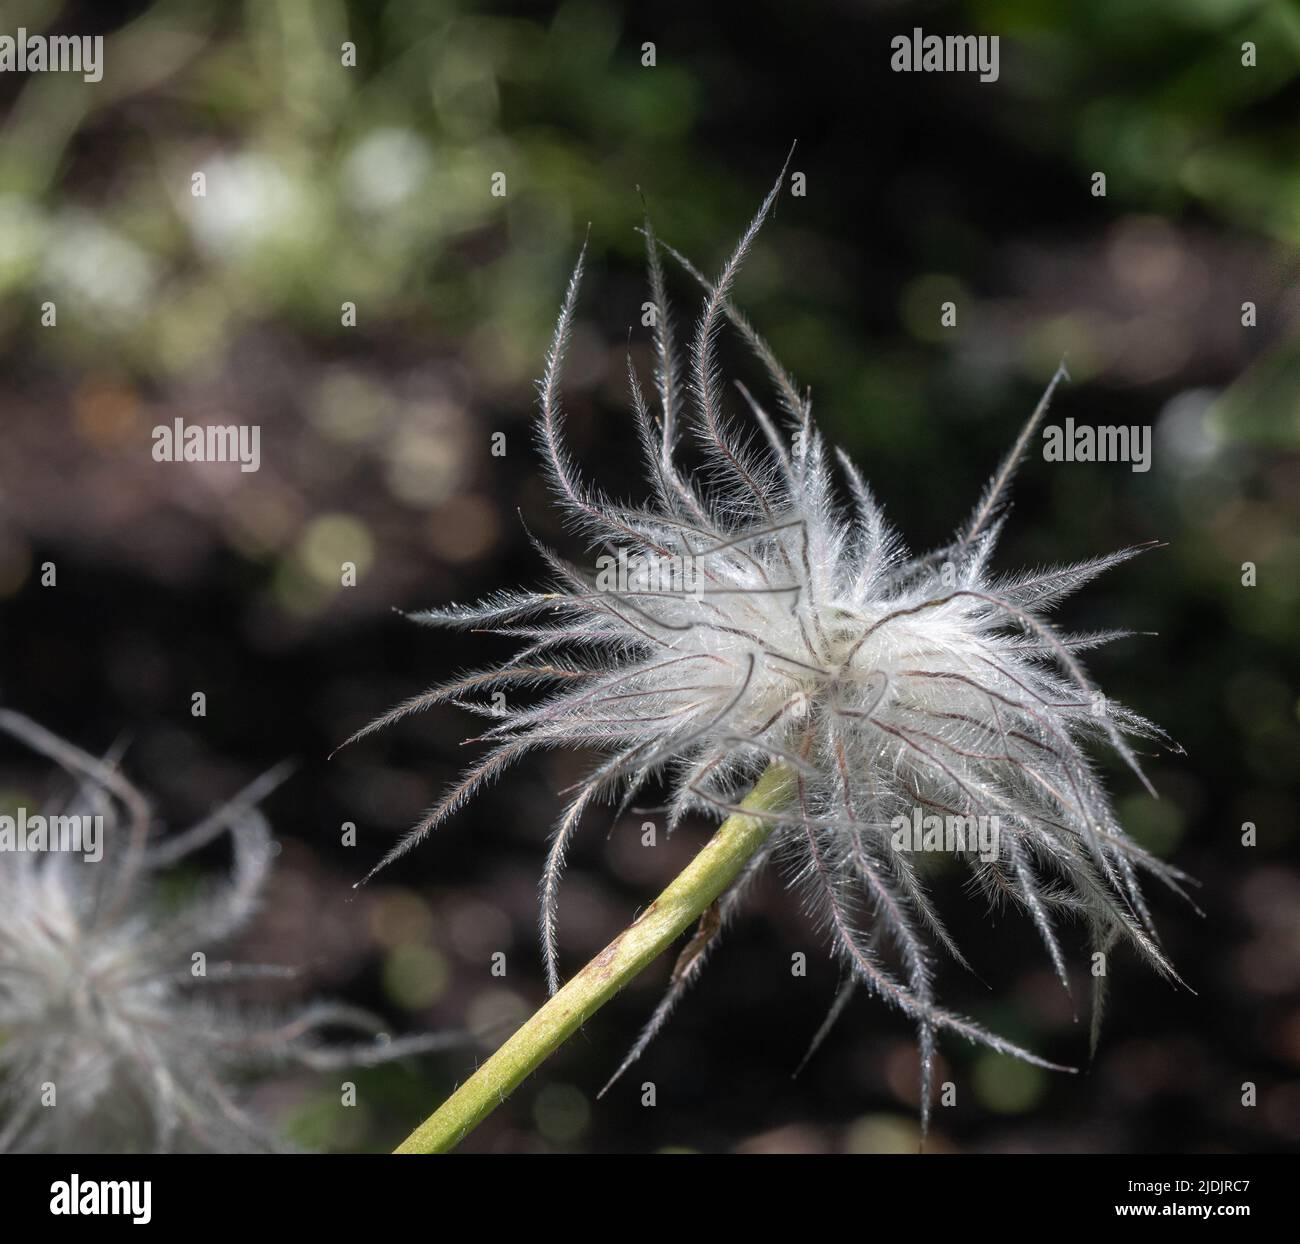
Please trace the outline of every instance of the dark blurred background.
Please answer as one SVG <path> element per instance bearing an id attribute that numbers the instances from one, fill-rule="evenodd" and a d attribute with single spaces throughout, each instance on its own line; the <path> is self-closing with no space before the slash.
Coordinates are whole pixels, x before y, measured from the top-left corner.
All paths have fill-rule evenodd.
<path id="1" fill-rule="evenodd" d="M 393 613 L 543 580 L 525 528 L 579 556 L 548 503 L 531 438 L 533 383 L 587 222 L 593 255 L 566 386 L 574 452 L 610 493 L 637 495 L 623 359 L 627 341 L 648 376 L 638 186 L 662 236 L 716 272 L 796 141 L 807 195 L 782 199 L 742 275 L 736 296 L 813 398 L 823 429 L 856 459 L 915 548 L 943 541 L 963 517 L 1064 353 L 1073 377 L 1053 409 L 1060 421 L 1153 426 L 1153 468 L 1027 461 L 999 564 L 1076 560 L 1153 537 L 1170 545 L 1114 572 L 1062 610 L 1067 625 L 1159 631 L 1100 650 L 1089 665 L 1106 691 L 1164 725 L 1188 752 L 1149 759 L 1159 802 L 1107 758 L 1110 785 L 1132 834 L 1200 879 L 1204 920 L 1171 896 L 1152 893 L 1164 940 L 1195 995 L 1161 983 L 1129 954 L 1117 957 L 1102 1047 L 1088 1075 L 1055 1076 L 949 1040 L 940 1077 L 958 1084 L 957 1107 L 937 1111 L 932 1150 L 1281 1151 L 1300 1142 L 1300 870 L 1296 867 L 1300 379 L 1300 12 L 1294 4 L 1231 1 L 753 4 L 711 15 L 696 3 L 520 5 L 252 0 L 247 4 L 5 3 L 0 29 L 106 35 L 104 77 L 0 74 L 0 699 L 93 751 L 129 736 L 126 767 L 182 825 L 285 756 L 300 766 L 266 806 L 284 846 L 270 900 L 243 953 L 307 968 L 299 988 L 373 1006 L 398 1030 L 509 1024 L 542 1000 L 535 894 L 547 835 L 565 787 L 591 758 L 543 755 L 521 766 L 363 891 L 350 890 L 465 762 L 477 719 L 445 707 L 325 759 L 347 734 L 404 696 L 510 651 L 498 640 L 418 629 Z M 618 1089 L 594 1100 L 666 983 L 668 960 L 651 968 L 470 1138 L 473 1151 L 910 1151 L 917 1145 L 915 1053 L 908 1025 L 859 999 L 800 1078 L 790 1077 L 835 993 L 836 965 L 773 873 L 669 1028 Z M 952 966 L 939 979 L 948 1004 L 1056 1061 L 1085 1065 L 1088 1047 L 1028 922 L 985 917 L 953 875 L 941 884 L 958 938 L 989 988 Z M 361 1106 L 342 1110 L 333 1076 L 283 1078 L 255 1089 L 255 1102 L 298 1142 L 332 1149 L 389 1148 L 473 1065 L 466 1053 L 361 1073 Z M 593 814 L 560 897 L 563 962 L 574 971 L 680 868 L 709 832 L 699 823 L 646 850 L 634 814 L 615 827 Z M 1000 77 L 890 72 L 890 39 L 914 28 L 1001 36 Z M 151 429 L 175 420 L 261 425 L 262 468 L 153 462 Z M 39 771 L 6 746 L 0 783 L 21 790 Z M 697 313 L 699 289 L 670 272 L 679 326 Z M 1071 962 L 1086 997 L 1086 945 L 1073 940 Z M 808 978 L 790 976 L 794 950 L 809 954 Z M 957 303 L 957 327 L 939 327 L 943 301 Z"/>

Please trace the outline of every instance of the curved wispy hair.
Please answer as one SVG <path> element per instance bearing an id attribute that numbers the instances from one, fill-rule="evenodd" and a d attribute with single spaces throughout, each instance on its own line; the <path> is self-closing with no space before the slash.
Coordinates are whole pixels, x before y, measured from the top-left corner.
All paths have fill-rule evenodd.
<path id="1" fill-rule="evenodd" d="M 76 780 L 69 798 L 42 815 L 102 817 L 102 858 L 91 860 L 65 850 L 6 852 L 0 857 L 0 1152 L 271 1151 L 288 1147 L 240 1104 L 241 1083 L 249 1074 L 291 1064 L 319 1070 L 368 1065 L 466 1043 L 460 1034 L 428 1034 L 387 1040 L 376 1017 L 350 1006 L 318 1001 L 287 1015 L 210 996 L 229 983 L 294 974 L 290 968 L 217 962 L 195 977 L 192 956 L 213 951 L 246 926 L 256 911 L 273 861 L 271 830 L 255 804 L 284 777 L 274 770 L 183 833 L 155 837 L 149 802 L 111 761 L 96 759 L 15 712 L 0 709 L 0 728 L 57 763 Z M 229 879 L 178 904 L 157 892 L 167 869 L 223 834 L 229 834 L 234 859 Z M 331 1031 L 364 1032 L 370 1039 L 343 1043 L 326 1038 Z"/>
<path id="2" fill-rule="evenodd" d="M 843 963 L 848 982 L 831 1013 L 836 1016 L 856 984 L 912 1018 L 920 1036 L 923 1121 L 928 1115 L 936 1030 L 945 1029 L 1047 1067 L 1041 1060 L 941 1007 L 933 996 L 934 944 L 965 962 L 918 873 L 916 858 L 895 843 L 896 817 L 994 817 L 1001 830 L 996 859 L 964 852 L 974 882 L 993 903 L 1014 902 L 1029 915 L 1066 990 L 1069 977 L 1055 927 L 1062 917 L 1083 922 L 1097 951 L 1126 938 L 1158 971 L 1173 978 L 1137 880 L 1144 869 L 1178 890 L 1182 875 L 1126 838 L 1084 747 L 1108 742 L 1149 789 L 1128 738 L 1164 739 L 1157 727 L 1100 694 L 1084 671 L 1079 653 L 1129 633 L 1065 634 L 1044 619 L 1057 602 L 1149 544 L 1060 567 L 1006 574 L 989 569 L 1010 481 L 1064 371 L 1060 370 L 952 543 L 922 556 L 910 556 L 852 461 L 838 453 L 850 504 L 837 499 L 830 455 L 805 397 L 730 298 L 733 280 L 779 190 L 780 177 L 715 282 L 644 228 L 654 317 L 655 393 L 648 402 L 628 355 L 628 382 L 652 497 L 647 504 L 620 503 L 582 480 L 564 443 L 560 382 L 584 259 L 571 278 L 540 386 L 539 443 L 553 490 L 572 527 L 605 554 L 595 575 L 540 549 L 556 580 L 549 591 L 498 593 L 479 605 L 433 609 L 415 616 L 428 624 L 489 630 L 523 640 L 523 651 L 502 667 L 470 673 L 400 704 L 354 738 L 432 705 L 452 701 L 495 720 L 482 736 L 491 746 L 378 867 L 407 851 L 517 758 L 538 747 L 597 748 L 609 754 L 578 787 L 555 828 L 542 884 L 542 937 L 550 989 L 558 988 L 555 903 L 566 850 L 586 809 L 604 798 L 628 802 L 652 778 L 667 782 L 669 829 L 688 812 L 724 817 L 773 763 L 789 770 L 792 797 L 785 807 L 758 813 L 776 827 L 765 849 L 709 917 L 727 916 L 762 863 L 779 853 Z M 715 341 L 728 321 L 767 371 L 779 412 L 774 418 L 737 382 L 754 427 L 746 432 L 725 409 Z M 688 356 L 678 359 L 665 293 L 660 251 L 668 251 L 705 290 Z M 623 1067 L 641 1053 L 704 962 L 692 951 Z M 469 702 L 474 692 L 554 687 L 530 708 Z M 683 431 L 692 433 L 704 462 L 695 473 L 678 464 Z"/>

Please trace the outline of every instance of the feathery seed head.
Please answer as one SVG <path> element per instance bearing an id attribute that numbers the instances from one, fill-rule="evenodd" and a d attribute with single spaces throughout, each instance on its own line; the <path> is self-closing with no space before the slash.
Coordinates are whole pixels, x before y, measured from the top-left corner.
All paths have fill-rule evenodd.
<path id="1" fill-rule="evenodd" d="M 1177 889 L 1182 876 L 1127 839 L 1084 749 L 1097 742 L 1114 748 L 1144 783 L 1129 738 L 1164 738 L 1156 726 L 1101 695 L 1082 668 L 1080 653 L 1127 633 L 1068 634 L 1044 620 L 1062 598 L 1149 545 L 1058 568 L 998 574 L 990 566 L 1009 482 L 1065 369 L 1059 370 L 1010 453 L 950 545 L 911 557 L 851 460 L 836 454 L 851 505 L 841 504 L 827 446 L 812 420 L 810 404 L 729 297 L 735 273 L 776 196 L 780 178 L 715 283 L 645 230 L 654 314 L 655 396 L 648 402 L 629 359 L 629 384 L 651 495 L 646 504 L 621 504 L 582 481 L 564 444 L 560 381 L 582 267 L 581 256 L 567 291 L 540 388 L 539 444 L 554 491 L 572 526 L 601 550 L 594 574 L 541 549 L 557 584 L 546 592 L 500 593 L 477 606 L 454 606 L 417 615 L 430 624 L 491 629 L 523 640 L 523 651 L 501 668 L 471 674 L 401 704 L 360 734 L 435 703 L 453 701 L 493 719 L 483 737 L 494 745 L 383 862 L 405 851 L 520 755 L 535 747 L 592 747 L 608 754 L 577 789 L 555 830 L 543 884 L 543 941 L 552 990 L 559 984 L 555 942 L 556 893 L 565 851 L 584 811 L 599 798 L 628 800 L 652 778 L 669 786 L 669 828 L 690 811 L 723 817 L 772 763 L 790 770 L 791 802 L 768 815 L 776 827 L 761 860 L 783 852 L 815 918 L 828 931 L 851 985 L 861 985 L 915 1020 L 920 1037 L 925 1117 L 936 1029 L 947 1029 L 1035 1062 L 1042 1061 L 940 1007 L 933 996 L 933 944 L 964 962 L 921 878 L 908 830 L 994 828 L 993 836 L 960 852 L 991 903 L 1012 902 L 1029 914 L 1067 991 L 1070 985 L 1054 926 L 1063 917 L 1080 920 L 1103 952 L 1123 937 L 1169 977 L 1137 879 L 1145 869 Z M 738 384 L 758 436 L 725 413 L 714 344 L 728 321 L 764 365 L 780 409 L 775 419 Z M 686 360 L 678 359 L 664 292 L 661 252 L 667 249 L 704 288 L 703 310 Z M 500 687 L 548 688 L 535 707 L 501 709 L 466 697 Z M 700 959 L 679 975 L 625 1065 L 638 1056 L 699 969 Z M 693 472 L 678 464 L 686 406 L 703 467 Z M 724 916 L 742 894 L 753 868 L 721 901 Z"/>
<path id="2" fill-rule="evenodd" d="M 100 859 L 61 850 L 6 851 L 0 858 L 0 1151 L 278 1150 L 286 1146 L 239 1104 L 238 1081 L 250 1072 L 288 1063 L 318 1069 L 367 1065 L 456 1043 L 456 1036 L 434 1035 L 380 1041 L 378 1019 L 348 1006 L 317 1002 L 291 1015 L 264 1014 L 209 996 L 227 982 L 293 974 L 284 968 L 204 961 L 204 957 L 245 927 L 255 911 L 274 858 L 269 826 L 255 805 L 284 775 L 272 772 L 196 825 L 180 834 L 154 839 L 148 802 L 111 763 L 96 760 L 17 713 L 0 709 L 0 728 L 55 761 L 77 780 L 77 791 L 53 816 L 101 819 Z M 227 832 L 234 848 L 230 880 L 176 906 L 159 903 L 158 880 L 167 868 Z M 357 1044 L 330 1044 L 321 1035 L 330 1028 L 366 1032 L 373 1039 Z"/>

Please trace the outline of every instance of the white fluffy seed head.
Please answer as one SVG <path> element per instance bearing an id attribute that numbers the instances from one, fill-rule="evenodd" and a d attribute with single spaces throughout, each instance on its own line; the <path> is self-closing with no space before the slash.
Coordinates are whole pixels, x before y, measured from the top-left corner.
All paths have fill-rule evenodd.
<path id="1" fill-rule="evenodd" d="M 0 709 L 0 728 L 54 760 L 78 780 L 70 800 L 41 814 L 102 818 L 101 854 L 47 850 L 0 854 L 0 1152 L 244 1151 L 286 1147 L 238 1101 L 248 1073 L 287 1063 L 320 1069 L 365 1065 L 456 1043 L 460 1037 L 443 1035 L 339 1044 L 323 1039 L 327 1028 L 378 1034 L 379 1021 L 351 1007 L 319 1002 L 291 1014 L 259 1013 L 224 996 L 222 986 L 240 980 L 293 974 L 285 968 L 224 963 L 215 954 L 255 913 L 274 858 L 269 827 L 255 805 L 284 775 L 272 772 L 187 832 L 154 839 L 148 802 L 112 764 L 96 760 L 17 713 Z M 164 901 L 159 882 L 174 863 L 223 834 L 231 837 L 234 863 L 229 880 L 178 903 Z"/>
<path id="2" fill-rule="evenodd" d="M 655 309 L 656 397 L 648 402 L 629 360 L 629 383 L 652 495 L 645 505 L 622 505 L 582 482 L 564 444 L 559 381 L 582 267 L 581 257 L 568 290 L 540 389 L 539 443 L 559 504 L 596 551 L 594 565 L 581 570 L 542 550 L 556 580 L 553 590 L 499 595 L 476 606 L 431 610 L 420 618 L 433 624 L 494 629 L 524 641 L 521 653 L 503 668 L 474 673 L 406 702 L 361 733 L 437 702 L 453 700 L 494 719 L 484 737 L 495 745 L 387 858 L 406 850 L 517 757 L 534 746 L 598 748 L 608 754 L 577 790 L 555 831 L 543 886 L 543 930 L 549 981 L 556 988 L 555 901 L 565 850 L 585 808 L 602 797 L 628 801 L 652 778 L 667 782 L 669 826 L 691 811 L 723 817 L 773 762 L 790 768 L 795 795 L 789 807 L 768 814 L 776 826 L 771 845 L 793 855 L 797 882 L 845 965 L 847 977 L 913 1017 L 920 1035 L 926 1112 L 935 1030 L 942 1028 L 1039 1061 L 938 1006 L 931 990 L 935 944 L 962 958 L 923 884 L 913 843 L 899 845 L 902 827 L 952 823 L 996 825 L 996 851 L 960 851 L 991 902 L 1012 901 L 1028 913 L 1068 991 L 1068 976 L 1054 929 L 1059 917 L 1080 920 L 1102 951 L 1124 937 L 1169 976 L 1136 876 L 1144 868 L 1176 887 L 1181 876 L 1127 839 L 1084 750 L 1091 743 L 1108 743 L 1142 777 L 1127 738 L 1164 738 L 1149 722 L 1101 695 L 1084 672 L 1079 653 L 1125 633 L 1067 634 L 1044 620 L 1057 601 L 1149 545 L 1066 566 L 1007 574 L 990 569 L 1008 484 L 1064 370 L 1058 372 L 1009 455 L 951 544 L 921 557 L 910 556 L 851 461 L 839 454 L 840 485 L 805 398 L 730 299 L 732 279 L 776 195 L 775 186 L 715 283 L 672 252 L 704 288 L 704 306 L 685 365 L 675 354 L 656 238 L 645 229 Z M 775 420 L 738 384 L 755 429 L 747 432 L 726 413 L 713 349 L 722 322 L 729 321 L 765 366 L 780 410 Z M 478 691 L 553 688 L 534 706 L 501 709 L 470 699 Z M 685 389 L 702 466 L 690 473 L 678 464 Z M 629 1059 L 638 1056 L 699 964 L 680 974 Z M 723 901 L 732 907 L 749 875 Z"/>

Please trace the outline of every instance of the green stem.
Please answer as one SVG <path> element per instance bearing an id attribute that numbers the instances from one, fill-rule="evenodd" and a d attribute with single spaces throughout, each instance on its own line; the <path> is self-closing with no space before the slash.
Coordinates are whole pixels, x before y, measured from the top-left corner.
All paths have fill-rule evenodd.
<path id="1" fill-rule="evenodd" d="M 643 913 L 521 1026 L 451 1097 L 395 1150 L 398 1154 L 447 1152 L 455 1146 L 591 1016 L 681 935 L 735 879 L 774 830 L 774 820 L 745 814 L 741 811 L 729 817 L 694 858 Z M 769 767 L 740 808 L 763 813 L 783 805 L 791 795 L 791 772 L 778 762 Z"/>

